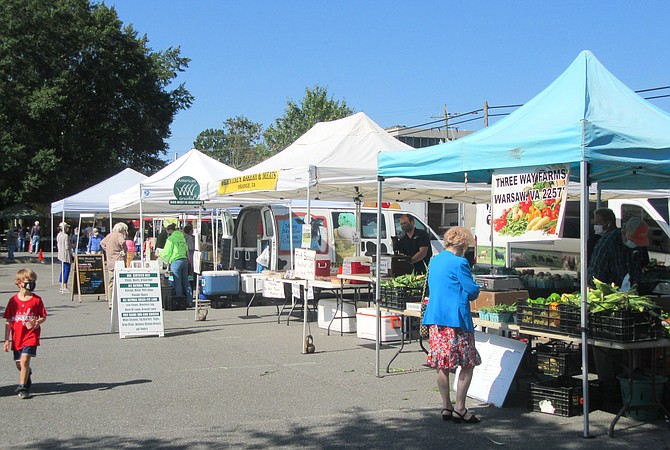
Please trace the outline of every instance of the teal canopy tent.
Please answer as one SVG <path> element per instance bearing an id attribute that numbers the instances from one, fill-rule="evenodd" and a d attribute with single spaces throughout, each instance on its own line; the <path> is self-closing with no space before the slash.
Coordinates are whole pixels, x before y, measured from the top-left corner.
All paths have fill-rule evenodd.
<path id="1" fill-rule="evenodd" d="M 581 252 L 585 256 L 588 233 L 588 186 L 595 182 L 600 190 L 627 189 L 651 189 L 668 191 L 670 184 L 670 115 L 647 102 L 617 79 L 588 51 L 583 51 L 559 77 L 538 95 L 504 119 L 489 127 L 458 140 L 409 152 L 382 152 L 378 155 L 379 197 L 384 178 L 393 177 L 456 182 L 490 183 L 493 170 L 520 168 L 558 164 L 570 164 L 571 180 L 580 182 Z M 587 334 L 582 332 L 582 356 L 584 403 L 584 435 L 588 437 L 588 371 Z M 582 330 L 586 330 L 586 264 L 581 265 Z"/>
<path id="2" fill-rule="evenodd" d="M 491 126 L 458 140 L 409 152 L 381 152 L 378 157 L 378 176 L 448 181 L 463 181 L 466 173 L 468 182 L 489 183 L 493 169 L 534 166 L 561 163 L 572 163 L 571 172 L 573 180 L 579 180 L 579 163 L 584 160 L 590 165 L 587 183 L 598 182 L 600 189 L 667 189 L 670 183 L 670 115 L 644 100 L 616 78 L 588 51 L 583 51 L 563 74 L 538 95 L 504 119 Z"/>

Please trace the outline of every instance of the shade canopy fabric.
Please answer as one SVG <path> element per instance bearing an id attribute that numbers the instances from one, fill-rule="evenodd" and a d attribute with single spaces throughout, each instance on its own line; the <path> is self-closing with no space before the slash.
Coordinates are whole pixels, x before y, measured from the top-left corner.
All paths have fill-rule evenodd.
<path id="1" fill-rule="evenodd" d="M 224 194 L 223 197 L 244 197 L 269 200 L 277 199 L 306 198 L 307 186 L 311 188 L 311 198 L 325 200 L 351 201 L 354 197 L 369 201 L 376 200 L 377 180 L 377 154 L 382 150 L 393 150 L 401 154 L 412 153 L 414 149 L 396 139 L 362 112 L 342 119 L 318 123 L 287 148 L 270 158 L 244 171 L 242 176 L 252 176 L 266 172 L 278 172 L 276 185 L 271 189 Z M 488 190 L 460 182 L 447 184 L 422 181 L 388 179 L 384 185 L 385 197 L 394 201 L 431 201 L 436 202 L 457 199 L 468 201 L 482 201 L 489 198 Z M 209 196 L 221 198 L 214 186 Z"/>
<path id="2" fill-rule="evenodd" d="M 539 166 L 560 163 L 571 163 L 572 180 L 579 178 L 579 161 L 586 161 L 589 165 L 589 183 L 598 182 L 601 189 L 666 189 L 670 182 L 670 115 L 644 100 L 611 74 L 590 51 L 582 51 L 563 74 L 538 95 L 504 119 L 489 127 L 455 141 L 409 152 L 384 151 L 378 155 L 378 174 L 383 177 L 403 177 L 426 180 L 461 181 L 467 178 L 470 182 L 489 183 L 493 169 Z"/>
<path id="3" fill-rule="evenodd" d="M 146 176 L 130 168 L 127 168 L 119 173 L 101 182 L 74 195 L 52 203 L 51 210 L 51 214 L 72 213 L 76 214 L 85 213 L 109 213 L 109 196 L 121 192 L 130 187 L 146 179 Z"/>
<path id="4" fill-rule="evenodd" d="M 141 182 L 135 184 L 121 192 L 109 197 L 109 211 L 117 214 L 157 214 L 186 211 L 197 209 L 196 202 L 204 202 L 206 206 L 211 206 L 207 194 L 208 184 L 216 184 L 220 179 L 238 176 L 240 172 L 204 154 L 196 149 L 192 149 L 188 152 L 167 166 Z M 193 199 L 193 202 L 183 201 L 177 198 L 180 194 Z"/>

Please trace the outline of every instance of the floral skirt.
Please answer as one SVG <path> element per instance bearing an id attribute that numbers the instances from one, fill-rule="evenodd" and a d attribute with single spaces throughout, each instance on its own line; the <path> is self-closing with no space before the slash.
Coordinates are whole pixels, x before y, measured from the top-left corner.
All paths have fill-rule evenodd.
<path id="1" fill-rule="evenodd" d="M 445 369 L 453 369 L 457 367 L 473 367 L 481 364 L 481 358 L 475 347 L 475 340 L 474 333 L 468 333 L 459 328 L 444 327 L 436 325 L 431 325 L 429 329 L 429 339 L 430 349 L 427 358 L 427 365 L 434 368 Z"/>

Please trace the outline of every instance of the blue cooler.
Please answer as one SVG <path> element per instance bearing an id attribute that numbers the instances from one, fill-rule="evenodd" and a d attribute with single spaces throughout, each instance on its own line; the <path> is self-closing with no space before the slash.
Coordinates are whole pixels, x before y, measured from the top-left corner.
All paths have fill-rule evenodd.
<path id="1" fill-rule="evenodd" d="M 201 292 L 205 295 L 213 295 L 236 294 L 239 292 L 240 284 L 239 272 L 234 270 L 225 270 L 223 271 L 204 271 L 201 275 Z"/>

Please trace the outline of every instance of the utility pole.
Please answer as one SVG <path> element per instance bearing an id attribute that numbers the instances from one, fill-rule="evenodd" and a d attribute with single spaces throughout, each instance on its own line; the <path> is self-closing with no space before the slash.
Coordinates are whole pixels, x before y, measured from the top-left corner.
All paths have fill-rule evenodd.
<path id="1" fill-rule="evenodd" d="M 431 118 L 441 118 L 443 117 L 445 122 L 445 142 L 449 142 L 448 121 L 448 117 L 449 117 L 446 104 L 444 104 L 443 107 L 443 116 L 435 116 L 431 116 Z"/>
<path id="2" fill-rule="evenodd" d="M 488 127 L 488 103 L 489 102 L 485 101 L 483 107 L 484 123 L 484 127 Z"/>

